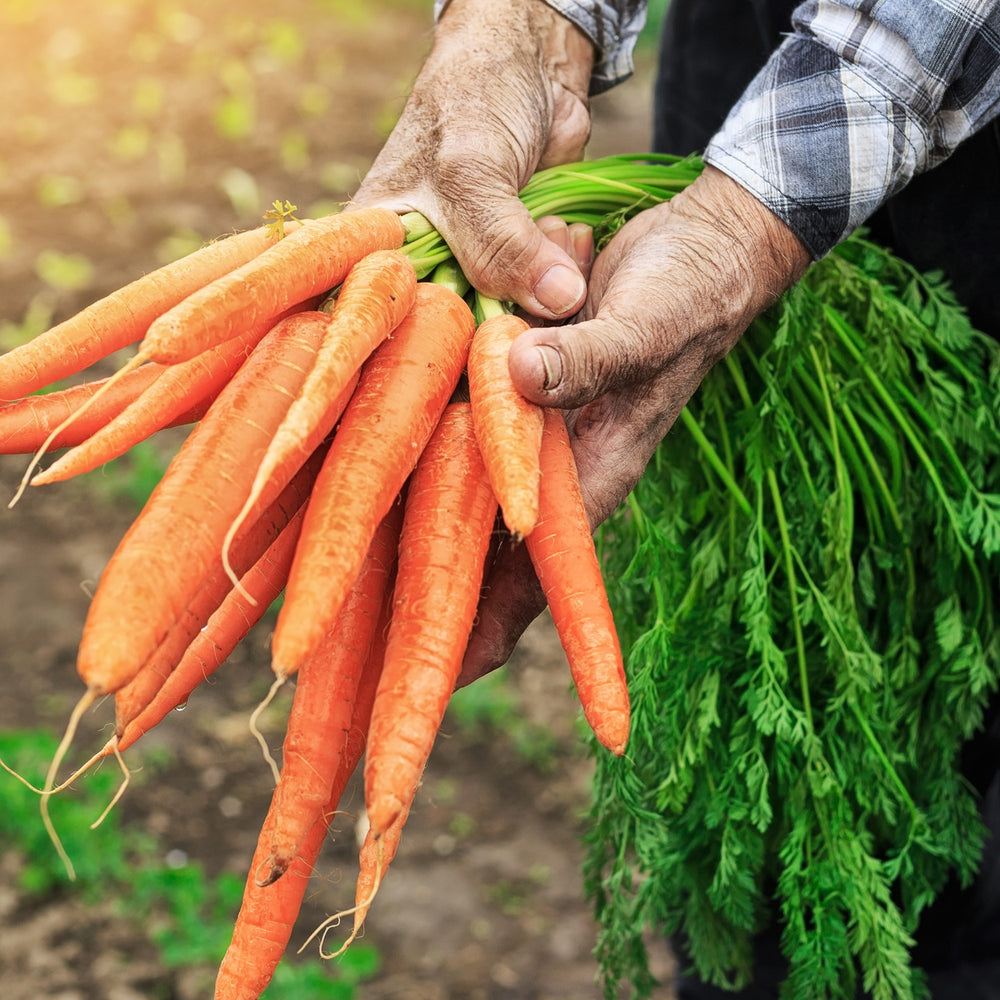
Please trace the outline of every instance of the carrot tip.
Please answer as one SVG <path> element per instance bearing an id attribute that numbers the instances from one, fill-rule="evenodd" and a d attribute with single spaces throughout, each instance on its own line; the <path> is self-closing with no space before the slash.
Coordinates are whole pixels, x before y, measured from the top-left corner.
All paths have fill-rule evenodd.
<path id="1" fill-rule="evenodd" d="M 287 871 L 288 865 L 271 862 L 269 870 L 264 879 L 255 879 L 256 886 L 260 888 L 264 888 L 276 882 Z"/>

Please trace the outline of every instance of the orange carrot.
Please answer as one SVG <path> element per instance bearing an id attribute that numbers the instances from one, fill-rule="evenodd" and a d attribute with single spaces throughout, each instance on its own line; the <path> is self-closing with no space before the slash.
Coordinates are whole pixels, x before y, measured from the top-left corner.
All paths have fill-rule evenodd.
<path id="1" fill-rule="evenodd" d="M 402 246 L 406 228 L 395 212 L 374 208 L 324 218 L 300 227 L 254 259 L 219 278 L 170 309 L 150 325 L 135 355 L 108 380 L 110 385 L 148 361 L 177 364 L 233 338 L 262 318 L 274 320 L 294 305 L 312 299 L 340 281 L 352 266 L 375 248 Z M 39 447 L 9 507 L 17 502 L 43 454 L 51 447 L 51 440 L 65 429 L 62 425 Z M 78 419 L 79 412 L 69 419 Z"/>
<path id="2" fill-rule="evenodd" d="M 528 327 L 528 323 L 516 315 L 502 313 L 488 318 L 478 326 L 470 351 L 468 366 L 469 391 L 477 437 L 487 470 L 506 525 L 517 541 L 531 533 L 537 519 L 540 482 L 539 456 L 544 418 L 542 408 L 524 398 L 511 381 L 508 363 L 509 349 L 515 338 Z"/>
<path id="3" fill-rule="evenodd" d="M 378 345 L 392 333 L 410 309 L 416 294 L 416 274 L 410 261 L 395 250 L 371 253 L 351 270 L 340 291 L 318 356 L 259 463 L 254 481 L 242 510 L 234 519 L 224 545 L 224 551 L 263 488 L 290 462 L 297 463 L 330 431 L 340 414 L 329 410 L 329 401 L 337 397 L 348 380 L 356 378 L 359 370 Z M 342 581 L 348 588 L 358 570 L 378 520 L 389 508 L 388 502 L 374 521 L 350 576 Z M 322 637 L 333 615 L 316 624 L 314 647 Z M 298 667 L 294 668 L 277 676 L 289 676 Z"/>
<path id="4" fill-rule="evenodd" d="M 239 334 L 264 319 L 274 318 L 293 305 L 324 293 L 342 282 L 353 265 L 373 251 L 401 248 L 406 230 L 398 214 L 379 207 L 310 220 L 254 258 L 193 293 L 151 323 L 138 351 L 141 356 L 165 363 L 176 363 Z"/>
<path id="5" fill-rule="evenodd" d="M 386 872 L 396 855 L 413 800 L 413 796 L 404 802 L 394 820 L 378 839 L 369 827 L 359 854 L 359 872 L 356 885 L 352 932 L 336 954 L 342 953 L 359 934 Z"/>
<path id="6" fill-rule="evenodd" d="M 562 412 L 547 408 L 541 453 L 542 479 L 539 520 L 525 543 L 552 614 L 586 718 L 599 741 L 618 756 L 624 752 L 628 738 L 630 719 L 629 698 L 619 643 L 577 477 L 577 470 Z"/>
<path id="7" fill-rule="evenodd" d="M 29 341 L 0 356 L 0 401 L 17 399 L 77 372 L 144 337 L 150 325 L 155 319 L 201 287 L 239 267 L 274 245 L 277 240 L 270 227 L 261 227 L 215 241 L 193 253 L 149 273 L 124 286 Z"/>
<path id="8" fill-rule="evenodd" d="M 0 407 L 0 454 L 30 454 L 38 450 L 56 428 L 66 423 L 67 419 L 107 383 L 108 379 L 97 379 L 43 394 L 30 395 Z M 169 368 L 150 362 L 131 371 L 107 391 L 76 420 L 69 424 L 49 445 L 54 449 L 75 446 L 88 438 L 117 415 L 151 386 Z"/>
<path id="9" fill-rule="evenodd" d="M 272 659 L 276 676 L 291 674 L 322 638 L 358 571 L 375 528 L 393 502 L 430 437 L 462 373 L 474 327 L 472 314 L 461 297 L 439 285 L 420 282 L 412 310 L 365 364 L 357 389 L 346 410 L 315 486 L 272 644 Z"/>
<path id="10" fill-rule="evenodd" d="M 396 503 L 383 520 L 371 544 L 362 569 L 330 632 L 297 673 L 297 683 L 287 725 L 280 778 L 275 790 L 275 819 L 267 881 L 273 881 L 285 873 L 328 800 L 349 730 L 360 675 L 367 660 L 391 575 L 394 570 L 402 516 L 402 503 Z"/>
<path id="11" fill-rule="evenodd" d="M 229 381 L 263 337 L 276 323 L 268 318 L 258 322 L 239 335 L 184 362 L 165 367 L 156 382 L 116 416 L 42 472 L 31 478 L 32 486 L 62 481 L 91 470 L 123 454 L 137 443 L 170 424 L 205 398 L 214 398 Z M 285 313 L 313 310 L 315 299 Z"/>
<path id="12" fill-rule="evenodd" d="M 218 554 L 205 573 L 203 581 L 157 648 L 128 683 L 118 690 L 115 695 L 116 733 L 121 734 L 125 725 L 142 711 L 178 665 L 187 650 L 231 592 L 232 584 Z M 239 540 L 239 545 L 233 555 L 233 565 L 242 579 L 264 554 L 294 518 L 301 527 L 305 506 L 325 450 L 320 450 L 310 458 L 278 497 Z"/>
<path id="13" fill-rule="evenodd" d="M 401 538 L 393 610 L 382 675 L 373 709 L 365 769 L 365 795 L 369 820 L 375 839 L 383 836 L 415 792 L 461 668 L 466 643 L 477 610 L 484 564 L 497 509 L 474 434 L 469 403 L 453 403 L 448 407 L 416 467 L 408 487 Z"/>
<path id="14" fill-rule="evenodd" d="M 246 497 L 251 476 L 311 363 L 328 319 L 324 313 L 306 312 L 289 317 L 273 329 L 218 397 L 209 412 L 187 438 L 148 501 L 117 548 L 102 575 L 86 618 L 78 656 L 78 673 L 93 694 L 113 693 L 129 681 L 152 653 L 181 613 L 221 550 L 222 539 Z M 246 519 L 251 525 L 299 469 L 297 465 L 283 479 L 273 478 Z M 347 391 L 342 399 L 330 401 L 331 410 L 346 404 Z"/>
<path id="15" fill-rule="evenodd" d="M 375 693 L 382 669 L 385 630 L 392 604 L 391 595 L 386 599 L 367 663 L 359 681 L 350 730 L 330 796 L 322 815 L 313 825 L 296 858 L 282 878 L 266 887 L 258 884 L 257 873 L 267 865 L 270 853 L 272 832 L 276 820 L 274 798 L 264 822 L 250 866 L 240 910 L 235 923 L 232 940 L 220 966 L 215 988 L 215 1000 L 257 1000 L 267 986 L 285 951 L 307 887 L 331 822 L 338 809 L 345 789 L 363 754 Z"/>
<path id="16" fill-rule="evenodd" d="M 106 749 L 110 753 L 116 745 L 121 753 L 161 721 L 170 712 L 186 703 L 191 694 L 225 662 L 237 645 L 260 620 L 284 587 L 301 528 L 303 511 L 299 510 L 265 552 L 240 580 L 241 587 L 230 590 L 204 627 L 194 637 L 177 664 L 148 703 L 130 719 L 128 706 L 119 709 L 119 697 L 126 688 L 121 689 L 115 697 L 118 730 Z"/>

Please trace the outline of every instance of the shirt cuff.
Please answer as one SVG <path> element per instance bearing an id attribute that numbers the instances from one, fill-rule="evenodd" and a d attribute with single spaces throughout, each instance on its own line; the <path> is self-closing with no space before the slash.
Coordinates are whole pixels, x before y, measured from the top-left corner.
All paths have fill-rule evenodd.
<path id="1" fill-rule="evenodd" d="M 827 48 L 809 39 L 789 38 L 749 86 L 705 151 L 704 160 L 726 173 L 761 200 L 796 233 L 815 259 L 823 256 L 861 224 L 925 164 L 929 142 L 917 119 L 854 65 L 846 64 Z"/>
<path id="2" fill-rule="evenodd" d="M 634 49 L 637 38 L 646 21 L 646 0 L 620 0 L 616 2 L 596 0 L 543 0 L 546 4 L 573 23 L 588 37 L 595 47 L 595 58 L 589 89 L 591 95 L 599 94 L 626 80 L 634 71 Z M 436 22 L 449 0 L 435 0 L 434 15 Z"/>

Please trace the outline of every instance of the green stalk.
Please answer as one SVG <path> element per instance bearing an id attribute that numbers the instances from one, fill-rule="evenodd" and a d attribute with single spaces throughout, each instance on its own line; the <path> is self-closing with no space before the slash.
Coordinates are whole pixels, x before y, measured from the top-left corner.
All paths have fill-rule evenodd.
<path id="1" fill-rule="evenodd" d="M 870 384 L 884 404 L 924 467 L 926 472 L 941 500 L 959 546 L 978 578 L 973 553 L 965 539 L 951 501 L 947 494 L 937 469 L 917 435 L 916 431 L 879 376 L 863 358 L 858 350 L 850 343 L 849 326 L 837 312 L 825 304 L 822 309 L 828 321 L 835 330 L 844 332 L 844 339 Z"/>
<path id="2" fill-rule="evenodd" d="M 727 467 L 689 409 L 685 407 L 681 412 L 679 419 L 693 438 L 701 453 L 719 477 L 743 513 L 752 521 L 756 515 L 753 507 Z M 773 554 L 777 553 L 777 547 L 765 528 L 761 527 L 767 549 Z"/>
<path id="3" fill-rule="evenodd" d="M 510 311 L 506 304 L 494 298 L 476 292 L 475 297 L 474 310 L 477 326 L 486 319 L 506 314 Z"/>
<path id="4" fill-rule="evenodd" d="M 766 474 L 781 540 L 781 550 L 788 586 L 793 630 L 795 641 L 797 665 L 804 713 L 811 733 L 814 732 L 814 726 L 809 687 L 808 668 L 803 629 L 796 590 L 797 586 L 794 555 L 794 549 L 788 529 L 788 525 L 781 499 L 779 485 L 773 468 L 768 468 Z"/>
<path id="5" fill-rule="evenodd" d="M 789 434 L 787 440 L 797 460 L 804 481 L 812 499 L 815 503 L 819 503 L 819 496 L 811 470 L 802 450 L 800 442 L 795 434 Z M 740 354 L 748 358 L 760 379 L 767 384 L 770 380 L 770 374 L 761 360 L 745 342 L 741 344 Z M 807 411 L 812 417 L 811 422 L 823 437 L 823 428 L 811 407 L 807 407 Z M 740 382 L 741 394 L 747 407 L 751 406 L 747 387 L 741 377 Z M 792 379 L 790 387 L 794 394 L 797 387 L 796 380 Z M 730 371 L 736 363 L 735 358 L 730 364 Z M 803 398 L 799 392 L 799 399 L 803 402 Z"/>
<path id="6" fill-rule="evenodd" d="M 888 485 L 851 408 L 847 403 L 843 402 L 840 405 L 845 420 L 871 472 L 891 521 L 900 538 L 904 538 L 904 528 L 901 516 L 893 494 Z M 907 570 L 907 606 L 912 608 L 916 587 L 912 556 L 909 544 L 905 547 Z M 912 614 L 908 614 L 908 620 L 912 620 Z"/>

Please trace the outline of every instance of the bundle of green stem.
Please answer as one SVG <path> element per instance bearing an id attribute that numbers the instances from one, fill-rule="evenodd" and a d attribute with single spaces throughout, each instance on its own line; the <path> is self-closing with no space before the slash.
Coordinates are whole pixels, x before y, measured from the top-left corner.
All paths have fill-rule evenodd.
<path id="1" fill-rule="evenodd" d="M 636 997 L 653 989 L 643 942 L 649 931 L 681 936 L 694 971 L 710 982 L 737 986 L 749 980 L 754 936 L 774 922 L 788 966 L 783 996 L 854 997 L 858 985 L 877 999 L 921 997 L 924 978 L 911 956 L 917 920 L 950 879 L 967 884 L 976 870 L 984 838 L 976 793 L 959 769 L 960 748 L 978 731 L 1000 675 L 1000 346 L 972 327 L 940 277 L 922 274 L 859 234 L 813 265 L 803 280 L 751 326 L 734 352 L 707 377 L 625 505 L 601 530 L 601 553 L 629 669 L 634 734 L 623 759 L 599 754 L 585 875 L 603 927 L 598 951 L 609 998 L 628 980 Z M 670 196 L 698 175 L 698 161 L 640 157 L 548 170 L 529 183 L 523 198 L 535 216 L 551 211 L 602 226 Z"/>
<path id="2" fill-rule="evenodd" d="M 601 242 L 623 223 L 643 209 L 668 200 L 689 185 L 701 172 L 701 162 L 695 157 L 682 157 L 666 154 L 625 154 L 553 167 L 536 173 L 520 193 L 520 198 L 534 219 L 554 214 L 571 223 L 578 222 L 587 224 L 594 228 L 597 241 Z M 452 262 L 452 252 L 441 235 L 417 215 L 404 216 L 409 232 L 405 249 L 421 278 L 427 277 L 438 265 Z"/>

